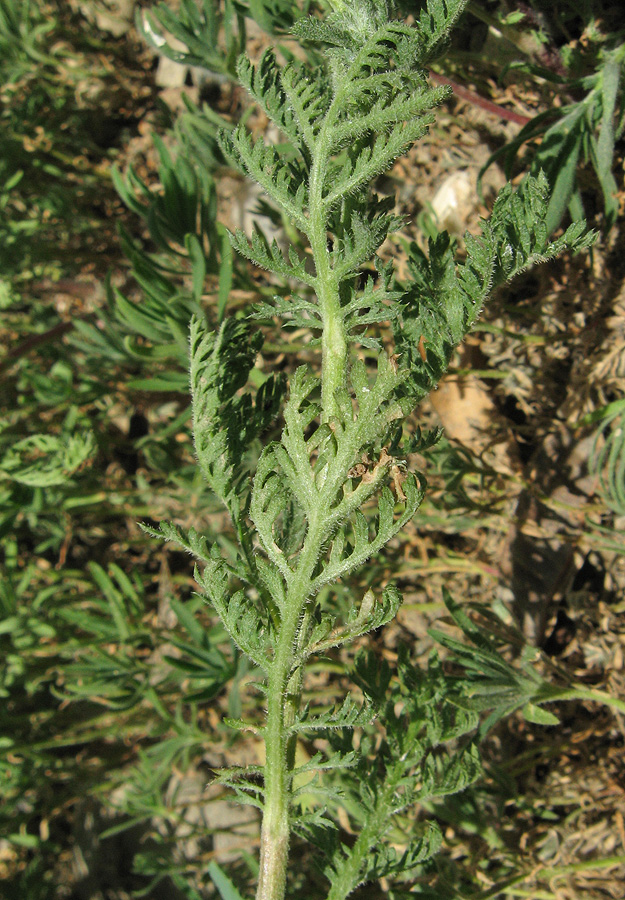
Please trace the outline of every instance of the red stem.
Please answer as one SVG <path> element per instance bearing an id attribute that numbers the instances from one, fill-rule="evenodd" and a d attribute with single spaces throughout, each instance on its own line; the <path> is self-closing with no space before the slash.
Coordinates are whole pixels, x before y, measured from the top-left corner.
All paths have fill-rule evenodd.
<path id="1" fill-rule="evenodd" d="M 430 71 L 430 76 L 434 82 L 451 86 L 456 96 L 470 103 L 483 109 L 487 112 L 499 118 L 514 122 L 522 126 L 530 122 L 531 118 L 522 114 L 510 110 L 484 98 L 454 81 L 446 77 Z"/>

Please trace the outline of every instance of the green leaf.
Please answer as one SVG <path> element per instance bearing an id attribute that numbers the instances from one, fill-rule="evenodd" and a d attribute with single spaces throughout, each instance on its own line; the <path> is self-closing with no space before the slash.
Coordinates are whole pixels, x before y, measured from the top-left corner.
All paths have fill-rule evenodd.
<path id="1" fill-rule="evenodd" d="M 472 742 L 465 749 L 454 751 L 446 760 L 440 760 L 432 756 L 428 756 L 424 763 L 421 775 L 423 784 L 418 788 L 418 796 L 422 799 L 447 796 L 464 790 L 482 775 L 482 767 L 480 754 L 476 743 Z"/>
<path id="2" fill-rule="evenodd" d="M 237 889 L 216 862 L 212 861 L 208 865 L 207 870 L 215 886 L 218 890 L 222 900 L 245 900 Z"/>
<path id="3" fill-rule="evenodd" d="M 312 123 L 309 117 L 311 113 L 310 105 L 311 95 L 323 96 L 323 91 L 314 91 L 310 80 L 303 69 L 292 63 L 283 69 L 278 65 L 274 52 L 268 48 L 264 53 L 256 66 L 243 56 L 239 61 L 237 70 L 241 82 L 281 132 L 301 151 L 302 147 L 302 137 L 301 126 L 312 128 Z M 291 98 L 296 99 L 297 109 L 295 112 L 290 103 Z M 318 99 L 311 108 L 318 109 Z"/>
<path id="4" fill-rule="evenodd" d="M 199 304 L 202 298 L 206 273 L 206 260 L 198 239 L 196 234 L 185 234 L 185 246 L 192 265 L 192 291 L 195 302 Z"/>
<path id="5" fill-rule="evenodd" d="M 261 669 L 266 670 L 268 665 L 268 655 L 273 639 L 273 631 L 271 622 L 264 613 L 255 607 L 241 590 L 232 594 L 229 583 L 229 569 L 214 547 L 210 558 L 202 572 L 197 566 L 194 574 L 195 580 L 209 600 L 220 617 L 233 642 Z"/>
<path id="6" fill-rule="evenodd" d="M 424 62 L 429 61 L 439 53 L 453 28 L 454 28 L 467 5 L 469 0 L 427 0 L 426 8 L 421 11 L 417 26 L 420 38 L 420 60 Z"/>
<path id="7" fill-rule="evenodd" d="M 235 12 L 232 0 L 225 0 L 223 16 L 219 12 L 219 6 L 212 0 L 183 0 L 174 12 L 166 3 L 159 3 L 148 12 L 137 10 L 136 23 L 138 31 L 154 49 L 180 64 L 201 67 L 220 74 L 233 76 L 235 59 L 245 46 L 245 31 L 242 25 L 242 17 L 238 17 L 239 35 L 232 28 L 232 21 Z M 170 42 L 163 36 L 162 30 L 176 40 Z M 221 39 L 224 35 L 227 43 L 223 51 Z"/>
<path id="8" fill-rule="evenodd" d="M 256 181 L 277 204 L 282 207 L 297 227 L 306 233 L 308 228 L 308 223 L 303 209 L 307 204 L 307 182 L 305 164 L 297 158 L 285 158 L 272 146 L 266 143 L 260 138 L 254 141 L 243 125 L 239 124 L 233 131 L 222 130 L 219 134 L 219 145 L 225 157 L 235 166 Z"/>
<path id="9" fill-rule="evenodd" d="M 617 53 L 608 55 L 601 73 L 601 119 L 598 138 L 594 134 L 590 134 L 590 144 L 591 156 L 602 190 L 608 224 L 612 225 L 618 213 L 618 186 L 613 173 L 615 137 L 614 123 L 618 94 L 623 74 L 623 63 Z"/>
<path id="10" fill-rule="evenodd" d="M 174 393 L 188 395 L 188 377 L 186 373 L 168 372 L 160 376 L 153 376 L 146 378 L 138 378 L 130 379 L 128 383 L 128 387 L 135 390 L 139 390 Z"/>
<path id="11" fill-rule="evenodd" d="M 595 435 L 589 459 L 589 470 L 599 481 L 600 491 L 606 503 L 619 514 L 625 514 L 625 399 L 622 398 L 596 411 L 590 418 L 590 421 L 600 421 L 600 426 Z"/>
<path id="12" fill-rule="evenodd" d="M 444 838 L 436 822 L 428 822 L 420 827 L 421 835 L 414 838 L 403 852 L 398 852 L 392 847 L 383 843 L 378 843 L 371 848 L 371 852 L 366 858 L 366 868 L 363 880 L 370 881 L 408 875 L 412 869 L 431 858 L 439 852 Z"/>
<path id="13" fill-rule="evenodd" d="M 30 487 L 46 487 L 63 484 L 86 463 L 95 452 L 95 441 L 92 433 L 86 431 L 70 435 L 57 436 L 46 434 L 35 434 L 15 442 L 0 459 L 0 478 L 5 477 Z"/>
<path id="14" fill-rule="evenodd" d="M 280 376 L 267 379 L 253 397 L 250 391 L 240 393 L 246 384 L 262 342 L 262 333 L 251 335 L 249 324 L 241 319 L 227 318 L 216 332 L 210 332 L 199 319 L 193 319 L 191 324 L 190 373 L 192 400 L 194 442 L 200 468 L 210 487 L 225 504 L 236 519 L 239 503 L 237 497 L 246 491 L 244 457 L 251 441 L 271 423 L 279 406 L 284 387 L 284 378 Z"/>
<path id="15" fill-rule="evenodd" d="M 394 325 L 397 349 L 401 362 L 410 372 L 410 389 L 417 401 L 437 384 L 449 364 L 454 349 L 476 322 L 493 287 L 533 265 L 555 257 L 567 249 L 577 252 L 589 246 L 595 239 L 593 232 L 587 232 L 583 222 L 574 223 L 561 238 L 549 243 L 549 196 L 547 179 L 542 173 L 538 178 L 527 177 L 515 193 L 509 184 L 500 193 L 494 205 L 490 219 L 483 223 L 481 238 L 465 235 L 467 256 L 464 263 L 454 263 L 455 246 L 447 233 L 442 233 L 429 242 L 429 258 L 415 243 L 409 246 L 411 273 L 415 282 L 404 294 L 401 316 Z"/>
<path id="16" fill-rule="evenodd" d="M 42 843 L 41 838 L 37 835 L 28 834 L 24 832 L 20 832 L 18 833 L 14 833 L 7 835 L 7 839 L 11 844 L 31 850 L 36 850 L 40 848 Z"/>
<path id="17" fill-rule="evenodd" d="M 375 711 L 367 701 L 359 705 L 348 695 L 340 706 L 318 714 L 311 714 L 309 705 L 303 709 L 290 729 L 294 733 L 318 730 L 353 728 L 368 724 L 375 718 Z"/>
<path id="18" fill-rule="evenodd" d="M 534 724 L 552 726 L 560 724 L 560 720 L 557 716 L 534 703 L 528 701 L 522 708 L 521 712 L 526 721 Z"/>
<path id="19" fill-rule="evenodd" d="M 582 146 L 582 134 L 574 132 L 567 136 L 558 149 L 556 173 L 553 183 L 546 221 L 547 232 L 550 236 L 561 222 L 565 212 L 571 201 L 574 190 L 577 168 Z M 546 140 L 550 132 L 545 135 Z"/>
<path id="20" fill-rule="evenodd" d="M 602 88 L 601 93 L 602 113 L 599 136 L 597 143 L 597 170 L 602 180 L 612 171 L 614 152 L 614 118 L 619 88 L 622 75 L 623 64 L 616 54 L 608 56 L 602 71 Z"/>
<path id="21" fill-rule="evenodd" d="M 249 240 L 244 232 L 238 229 L 230 233 L 230 240 L 233 248 L 242 256 L 250 260 L 254 265 L 272 272 L 285 279 L 290 279 L 294 278 L 311 287 L 316 286 L 316 278 L 307 271 L 306 262 L 298 257 L 294 250 L 290 250 L 288 261 L 284 256 L 275 239 L 270 245 L 258 227 Z"/>
<path id="22" fill-rule="evenodd" d="M 282 34 L 289 31 L 293 23 L 301 14 L 297 5 L 288 0 L 248 0 L 250 13 L 252 17 L 264 31 L 271 35 Z"/>
<path id="23" fill-rule="evenodd" d="M 155 529 L 149 526 L 142 524 L 140 526 L 143 531 L 153 537 L 178 544 L 181 548 L 190 553 L 197 559 L 204 562 L 208 562 L 212 560 L 211 551 L 206 538 L 198 533 L 195 529 L 191 528 L 187 531 L 181 529 L 171 523 L 163 522 Z"/>

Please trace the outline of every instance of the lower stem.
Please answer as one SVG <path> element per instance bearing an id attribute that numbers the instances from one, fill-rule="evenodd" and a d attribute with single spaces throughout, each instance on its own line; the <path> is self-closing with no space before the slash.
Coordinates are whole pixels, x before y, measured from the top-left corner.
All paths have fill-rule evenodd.
<path id="1" fill-rule="evenodd" d="M 295 764 L 295 735 L 289 733 L 289 728 L 293 723 L 299 708 L 303 682 L 303 665 L 299 665 L 282 690 L 276 692 L 277 702 L 269 701 L 268 707 L 265 776 L 265 806 L 261 834 L 260 867 L 257 900 L 282 900 L 285 894 L 290 832 L 290 819 L 289 814 L 292 772 Z"/>
<path id="2" fill-rule="evenodd" d="M 261 831 L 260 866 L 256 900 L 284 900 L 290 835 L 290 809 L 293 769 L 295 762 L 295 736 L 291 729 L 299 709 L 303 682 L 303 664 L 299 640 L 302 624 L 309 620 L 304 611 L 310 587 L 310 578 L 319 550 L 320 539 L 313 525 L 300 560 L 300 577 L 298 585 L 287 598 L 286 608 L 269 676 L 267 718 L 265 730 L 264 807 Z"/>
<path id="3" fill-rule="evenodd" d="M 276 679 L 283 682 L 277 685 L 272 677 L 269 687 L 266 745 L 265 776 L 265 802 L 261 832 L 260 867 L 256 900 L 283 900 L 285 894 L 290 826 L 289 821 L 289 786 L 290 774 L 287 770 L 286 759 L 286 732 L 284 720 L 284 703 L 287 679 Z"/>

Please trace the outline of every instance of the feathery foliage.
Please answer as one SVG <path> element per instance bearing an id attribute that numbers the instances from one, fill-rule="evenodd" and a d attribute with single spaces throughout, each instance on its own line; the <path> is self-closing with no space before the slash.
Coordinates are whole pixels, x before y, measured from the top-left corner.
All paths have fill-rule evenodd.
<path id="1" fill-rule="evenodd" d="M 568 249 L 588 247 L 583 225 L 572 226 L 563 237 L 549 245 L 545 219 L 548 201 L 544 178 L 529 179 L 518 192 L 504 188 L 479 238 L 466 237 L 467 259 L 457 264 L 452 243 L 446 234 L 430 244 L 429 255 L 410 247 L 412 284 L 402 286 L 376 254 L 386 237 L 401 224 L 388 202 L 378 198 L 371 184 L 426 133 L 449 90 L 429 85 L 424 67 L 441 48 L 465 6 L 465 0 L 430 0 L 413 26 L 396 19 L 387 0 L 335 0 L 327 18 L 302 17 L 292 29 L 296 37 L 321 47 L 326 67 L 319 73 L 293 57 L 283 67 L 269 50 L 256 65 L 243 58 L 237 65 L 238 78 L 287 140 L 278 150 L 240 125 L 219 135 L 224 157 L 257 182 L 307 240 L 310 251 L 303 256 L 266 241 L 262 233 L 231 235 L 233 248 L 298 293 L 261 304 L 256 317 L 274 316 L 320 331 L 321 369 L 299 366 L 288 384 L 273 376 L 253 391 L 247 382 L 263 340 L 243 319 L 228 317 L 215 332 L 198 316 L 191 325 L 191 386 L 196 454 L 203 476 L 231 514 L 241 546 L 235 560 L 197 536 L 163 524 L 157 536 L 179 543 L 198 558 L 197 582 L 235 644 L 260 671 L 268 708 L 264 724 L 231 721 L 233 727 L 255 730 L 265 742 L 265 765 L 248 773 L 226 772 L 221 777 L 241 799 L 263 809 L 258 900 L 281 900 L 286 893 L 289 834 L 294 827 L 324 848 L 330 900 L 346 897 L 362 882 L 414 871 L 437 851 L 442 837 L 432 820 L 400 855 L 383 843 L 394 817 L 409 806 L 461 790 L 479 776 L 479 755 L 474 737 L 479 718 L 466 697 L 460 702 L 434 660 L 428 673 L 416 673 L 405 658 L 393 686 L 389 670 L 371 655 L 357 659 L 354 680 L 366 699 L 349 696 L 336 708 L 301 707 L 306 661 L 386 623 L 402 601 L 396 586 L 372 587 L 343 620 L 327 601 L 327 592 L 390 544 L 417 512 L 426 487 L 423 477 L 406 469 L 405 457 L 434 438 L 403 439 L 404 419 L 443 375 L 454 349 L 476 321 L 492 288 L 525 268 Z M 323 735 L 327 743 L 305 766 L 317 778 L 300 790 L 294 752 L 298 733 Z M 253 474 L 243 464 L 247 443 L 267 432 L 281 409 L 283 425 L 279 439 L 267 442 Z M 352 845 L 340 839 L 337 808 L 348 794 L 359 834 Z M 373 326 L 392 322 L 396 347 L 389 353 Z M 366 729 L 377 715 L 384 733 L 382 748 L 376 748 Z M 302 792 L 318 799 L 311 812 L 299 802 Z M 365 731 L 356 748 L 350 738 L 355 727 Z"/>

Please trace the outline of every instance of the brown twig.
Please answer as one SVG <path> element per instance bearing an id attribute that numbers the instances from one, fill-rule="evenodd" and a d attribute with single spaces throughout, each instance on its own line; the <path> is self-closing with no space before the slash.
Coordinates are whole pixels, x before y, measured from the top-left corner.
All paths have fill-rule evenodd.
<path id="1" fill-rule="evenodd" d="M 446 77 L 430 71 L 430 75 L 433 81 L 439 84 L 445 84 L 451 86 L 456 96 L 472 104 L 501 119 L 507 120 L 523 126 L 530 122 L 531 118 L 501 106 L 464 87 L 456 82 Z"/>
<path id="2" fill-rule="evenodd" d="M 7 368 L 15 361 L 25 355 L 33 349 L 41 344 L 52 341 L 68 332 L 72 330 L 74 326 L 72 322 L 61 322 L 50 329 L 42 333 L 31 336 L 16 347 L 7 352 L 6 356 L 0 362 L 0 373 Z"/>

